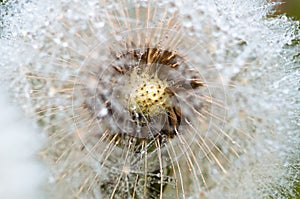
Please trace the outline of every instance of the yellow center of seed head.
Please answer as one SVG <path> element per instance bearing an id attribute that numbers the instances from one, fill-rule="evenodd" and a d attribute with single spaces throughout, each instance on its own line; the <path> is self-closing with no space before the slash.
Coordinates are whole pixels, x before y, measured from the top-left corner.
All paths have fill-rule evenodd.
<path id="1" fill-rule="evenodd" d="M 129 99 L 129 107 L 130 111 L 134 113 L 138 113 L 142 114 L 146 116 L 155 116 L 161 113 L 166 112 L 166 110 L 169 106 L 169 94 L 165 92 L 165 88 L 168 87 L 168 83 L 159 79 L 158 77 L 151 77 L 147 74 L 142 74 L 136 75 L 138 74 L 133 73 L 130 79 L 130 84 L 132 84 L 133 92 L 131 92 Z"/>

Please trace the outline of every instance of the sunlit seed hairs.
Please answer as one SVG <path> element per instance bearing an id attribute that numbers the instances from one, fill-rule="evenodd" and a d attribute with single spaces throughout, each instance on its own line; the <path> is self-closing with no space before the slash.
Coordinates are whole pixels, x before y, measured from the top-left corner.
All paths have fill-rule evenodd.
<path id="1" fill-rule="evenodd" d="M 256 198 L 297 196 L 292 187 L 299 178 L 299 162 L 296 157 L 299 146 L 299 134 L 297 130 L 297 114 L 295 110 L 297 103 L 297 73 L 294 69 L 298 58 L 291 43 L 299 38 L 297 23 L 285 18 L 266 18 L 273 5 L 266 2 L 250 0 L 238 2 L 214 0 L 203 2 L 189 0 L 184 2 L 178 1 L 151 2 L 146 1 L 100 1 L 83 2 L 54 1 L 41 3 L 33 1 L 29 4 L 40 10 L 48 6 L 46 14 L 40 13 L 39 21 L 28 17 L 28 21 L 35 22 L 33 27 L 25 23 L 11 40 L 2 40 L 2 44 L 7 44 L 3 54 L 7 77 L 13 80 L 11 84 L 16 98 L 26 111 L 36 116 L 36 122 L 48 132 L 48 143 L 40 154 L 51 167 L 53 175 L 49 179 L 49 194 L 55 198 L 237 198 Z M 15 25 L 10 25 L 7 32 L 13 32 Z"/>

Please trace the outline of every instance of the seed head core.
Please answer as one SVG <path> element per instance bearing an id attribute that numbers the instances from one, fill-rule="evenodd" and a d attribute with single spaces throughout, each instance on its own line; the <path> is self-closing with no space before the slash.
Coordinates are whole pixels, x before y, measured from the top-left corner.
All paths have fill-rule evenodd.
<path id="1" fill-rule="evenodd" d="M 133 89 L 129 97 L 129 111 L 134 112 L 148 116 L 155 116 L 161 113 L 166 112 L 169 106 L 169 101 L 170 95 L 164 90 L 168 87 L 168 83 L 159 79 L 157 76 L 151 77 L 146 73 L 144 74 L 137 74 L 133 73 L 130 79 L 130 84 L 135 85 L 130 88 L 134 88 Z"/>

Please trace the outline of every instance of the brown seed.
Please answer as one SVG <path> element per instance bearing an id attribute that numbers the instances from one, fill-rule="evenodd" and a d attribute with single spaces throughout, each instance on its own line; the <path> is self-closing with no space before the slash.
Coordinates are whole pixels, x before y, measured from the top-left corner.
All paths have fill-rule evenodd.
<path id="1" fill-rule="evenodd" d="M 203 82 L 199 80 L 191 80 L 190 85 L 193 87 L 191 88 L 201 87 L 199 86 L 204 86 L 205 85 L 204 82 Z"/>

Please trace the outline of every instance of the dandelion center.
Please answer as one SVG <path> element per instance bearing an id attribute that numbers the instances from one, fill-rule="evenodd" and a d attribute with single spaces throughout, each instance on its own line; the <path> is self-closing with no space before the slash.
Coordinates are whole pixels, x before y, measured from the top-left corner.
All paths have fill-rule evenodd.
<path id="1" fill-rule="evenodd" d="M 134 112 L 148 116 L 155 116 L 166 111 L 169 106 L 168 101 L 170 96 L 164 91 L 168 87 L 168 83 L 159 79 L 158 77 L 151 77 L 147 74 L 143 74 L 139 76 L 132 74 L 130 83 L 133 84 L 140 83 L 133 91 L 129 97 L 129 111 Z"/>

